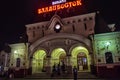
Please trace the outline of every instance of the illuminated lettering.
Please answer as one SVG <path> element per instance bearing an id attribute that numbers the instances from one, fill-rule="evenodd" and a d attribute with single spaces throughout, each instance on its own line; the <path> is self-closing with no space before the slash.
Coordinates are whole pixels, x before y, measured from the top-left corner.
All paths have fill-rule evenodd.
<path id="1" fill-rule="evenodd" d="M 65 8 L 68 8 L 69 6 L 69 4 L 67 3 L 65 3 Z"/>
<path id="2" fill-rule="evenodd" d="M 53 10 L 55 11 L 56 10 L 56 6 L 53 6 Z"/>
<path id="3" fill-rule="evenodd" d="M 77 0 L 76 3 L 77 1 L 77 6 L 79 5 L 83 5 L 82 4 L 81 0 L 79 1 Z"/>
<path id="4" fill-rule="evenodd" d="M 43 8 L 38 9 L 38 14 L 41 14 L 42 13 L 55 11 L 61 9 L 73 7 L 82 5 L 81 0 L 77 0 L 72 2 L 67 2 L 63 4 L 59 4 L 52 6 L 50 6 Z"/>
<path id="5" fill-rule="evenodd" d="M 52 11 L 52 6 L 49 6 L 49 12 Z"/>
<path id="6" fill-rule="evenodd" d="M 74 2 L 76 1 L 72 2 L 72 6 L 76 6 L 76 2 Z"/>
<path id="7" fill-rule="evenodd" d="M 61 9 L 65 8 L 64 7 L 64 4 L 61 4 Z"/>
<path id="8" fill-rule="evenodd" d="M 57 5 L 57 10 L 61 9 L 60 8 L 60 5 Z"/>

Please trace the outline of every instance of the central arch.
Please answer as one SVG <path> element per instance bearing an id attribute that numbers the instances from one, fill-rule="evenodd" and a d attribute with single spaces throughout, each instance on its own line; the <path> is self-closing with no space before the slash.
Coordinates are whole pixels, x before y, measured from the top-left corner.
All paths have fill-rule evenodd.
<path id="1" fill-rule="evenodd" d="M 57 48 L 53 50 L 51 54 L 51 64 L 52 66 L 58 64 L 62 62 L 60 61 L 64 61 L 65 63 L 65 58 L 66 54 L 65 50 L 62 48 Z"/>

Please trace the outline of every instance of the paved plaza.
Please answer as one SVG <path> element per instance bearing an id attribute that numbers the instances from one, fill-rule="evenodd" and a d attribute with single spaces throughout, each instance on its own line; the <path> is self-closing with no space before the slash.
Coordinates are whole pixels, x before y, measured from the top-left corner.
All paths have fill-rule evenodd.
<path id="1" fill-rule="evenodd" d="M 4 78 L 0 78 L 0 80 L 75 80 L 72 78 L 74 78 L 72 74 L 67 75 L 69 74 L 54 75 L 52 78 L 50 75 L 44 74 L 33 74 L 35 75 L 30 75 L 23 78 L 18 78 L 10 79 Z M 99 78 L 96 76 L 90 73 L 79 73 L 78 75 L 78 79 L 76 80 L 120 80 L 120 79 L 114 79 L 108 78 L 110 79 Z"/>

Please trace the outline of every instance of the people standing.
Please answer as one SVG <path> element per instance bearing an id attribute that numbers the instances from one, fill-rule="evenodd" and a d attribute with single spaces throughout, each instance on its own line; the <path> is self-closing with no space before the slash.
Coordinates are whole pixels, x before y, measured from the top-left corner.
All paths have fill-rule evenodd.
<path id="1" fill-rule="evenodd" d="M 60 75 L 61 74 L 60 71 L 61 70 L 60 67 L 60 62 L 57 66 L 57 74 Z"/>
<path id="2" fill-rule="evenodd" d="M 63 75 L 65 72 L 65 64 L 66 63 L 62 62 L 61 68 Z"/>
<path id="3" fill-rule="evenodd" d="M 77 70 L 76 66 L 74 66 L 73 71 L 74 80 L 77 80 Z"/>
<path id="4" fill-rule="evenodd" d="M 53 78 L 56 73 L 56 67 L 54 63 L 52 70 L 51 78 L 52 76 Z"/>

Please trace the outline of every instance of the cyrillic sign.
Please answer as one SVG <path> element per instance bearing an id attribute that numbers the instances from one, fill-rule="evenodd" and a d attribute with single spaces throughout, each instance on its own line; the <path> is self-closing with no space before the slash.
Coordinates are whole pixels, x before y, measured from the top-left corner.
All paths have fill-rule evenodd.
<path id="1" fill-rule="evenodd" d="M 62 9 L 73 7 L 77 6 L 81 6 L 82 4 L 81 0 L 75 0 L 77 1 L 68 2 L 64 3 L 51 6 L 40 8 L 38 10 L 38 14 L 47 13 L 45 12 L 50 12 Z"/>

